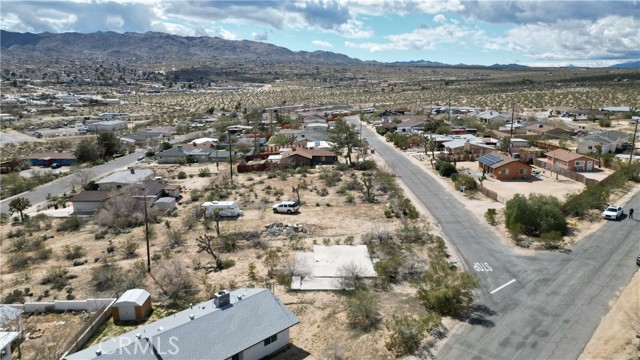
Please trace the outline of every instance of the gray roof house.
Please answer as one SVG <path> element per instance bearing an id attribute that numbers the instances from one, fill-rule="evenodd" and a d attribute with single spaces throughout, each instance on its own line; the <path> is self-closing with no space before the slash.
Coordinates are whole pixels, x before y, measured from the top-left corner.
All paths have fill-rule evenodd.
<path id="1" fill-rule="evenodd" d="M 630 144 L 631 138 L 631 134 L 622 131 L 610 130 L 586 136 L 579 140 L 576 152 L 582 154 L 588 154 L 596 151 L 594 146 L 600 144 L 602 147 L 602 153 L 613 153 L 619 149 L 623 149 L 624 145 Z"/>
<path id="2" fill-rule="evenodd" d="M 136 183 L 141 182 L 150 178 L 153 174 L 153 170 L 138 169 L 130 168 L 129 170 L 121 171 L 116 172 L 102 179 L 95 182 L 99 187 L 99 190 L 110 190 L 119 189 L 125 186 Z"/>
<path id="3" fill-rule="evenodd" d="M 185 159 L 182 161 L 202 163 L 203 162 L 209 162 L 212 150 L 209 148 L 199 148 L 188 145 L 177 145 L 177 146 L 156 154 L 155 156 L 159 164 L 174 164 L 178 162 L 182 159 Z"/>
<path id="4" fill-rule="evenodd" d="M 66 360 L 107 359 L 147 359 L 151 360 L 164 359 L 206 359 L 215 360 L 238 359 L 248 360 L 261 359 L 283 348 L 289 341 L 289 329 L 300 321 L 276 296 L 266 289 L 254 289 L 242 288 L 231 292 L 221 291 L 215 294 L 213 299 L 193 306 L 177 313 L 73 354 L 63 356 Z"/>

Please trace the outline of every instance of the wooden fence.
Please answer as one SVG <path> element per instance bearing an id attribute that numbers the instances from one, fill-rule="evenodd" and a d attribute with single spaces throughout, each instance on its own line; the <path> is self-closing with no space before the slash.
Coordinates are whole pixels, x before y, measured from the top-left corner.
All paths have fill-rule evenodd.
<path id="1" fill-rule="evenodd" d="M 538 159 L 534 159 L 533 162 L 534 165 L 560 175 L 582 183 L 586 185 L 592 185 L 597 184 L 602 180 L 599 180 L 588 178 L 581 174 L 577 172 L 571 171 L 566 169 L 562 169 L 546 161 Z"/>
<path id="2" fill-rule="evenodd" d="M 62 349 L 64 350 L 61 359 L 63 359 L 69 354 L 79 351 L 83 346 L 102 326 L 111 316 L 111 305 L 118 299 L 114 298 L 111 302 L 105 304 L 95 312 L 87 322 L 71 337 L 69 339 Z"/>

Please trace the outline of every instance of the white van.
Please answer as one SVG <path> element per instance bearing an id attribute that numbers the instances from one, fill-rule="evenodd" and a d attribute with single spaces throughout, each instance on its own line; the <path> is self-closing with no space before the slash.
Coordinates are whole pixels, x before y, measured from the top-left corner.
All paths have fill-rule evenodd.
<path id="1" fill-rule="evenodd" d="M 235 201 L 213 201 L 211 202 L 206 202 L 201 205 L 201 207 L 204 211 L 205 216 L 213 216 L 216 209 L 219 209 L 219 215 L 222 217 L 236 217 L 244 214 Z"/>

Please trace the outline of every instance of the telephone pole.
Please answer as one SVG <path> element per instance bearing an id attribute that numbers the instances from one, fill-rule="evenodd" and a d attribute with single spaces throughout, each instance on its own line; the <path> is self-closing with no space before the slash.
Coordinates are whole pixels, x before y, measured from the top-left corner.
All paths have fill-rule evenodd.
<path id="1" fill-rule="evenodd" d="M 629 166 L 631 165 L 635 146 L 636 135 L 638 127 L 638 123 L 640 122 L 640 118 L 639 118 L 635 120 L 635 126 L 632 140 L 631 147 L 631 151 L 629 161 Z"/>

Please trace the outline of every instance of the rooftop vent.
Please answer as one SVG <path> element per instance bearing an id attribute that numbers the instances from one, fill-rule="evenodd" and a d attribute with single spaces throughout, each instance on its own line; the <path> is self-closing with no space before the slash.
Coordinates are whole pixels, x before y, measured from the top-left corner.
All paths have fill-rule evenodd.
<path id="1" fill-rule="evenodd" d="M 189 317 L 192 321 L 193 320 L 195 319 L 195 315 L 194 314 L 190 314 Z"/>
<path id="2" fill-rule="evenodd" d="M 102 353 L 103 352 L 99 349 L 98 348 L 95 352 L 97 356 L 100 356 Z"/>
<path id="3" fill-rule="evenodd" d="M 218 292 L 214 295 L 214 305 L 219 308 L 220 308 L 229 304 L 230 302 L 230 294 L 227 290 L 223 290 Z"/>
<path id="4" fill-rule="evenodd" d="M 141 339 L 141 333 L 137 333 L 136 336 L 136 338 Z"/>

